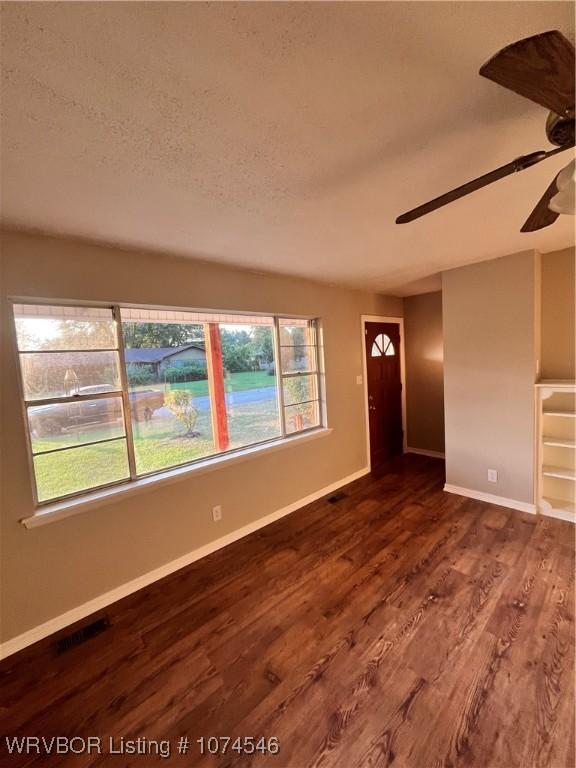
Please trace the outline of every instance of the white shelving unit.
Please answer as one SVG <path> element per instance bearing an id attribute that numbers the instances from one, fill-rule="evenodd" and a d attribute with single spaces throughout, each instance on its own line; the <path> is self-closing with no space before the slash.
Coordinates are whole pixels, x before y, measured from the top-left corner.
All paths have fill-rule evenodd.
<path id="1" fill-rule="evenodd" d="M 536 425 L 537 429 L 536 458 L 536 482 L 535 495 L 538 512 L 576 523 L 576 382 L 564 380 L 544 380 L 536 383 Z"/>

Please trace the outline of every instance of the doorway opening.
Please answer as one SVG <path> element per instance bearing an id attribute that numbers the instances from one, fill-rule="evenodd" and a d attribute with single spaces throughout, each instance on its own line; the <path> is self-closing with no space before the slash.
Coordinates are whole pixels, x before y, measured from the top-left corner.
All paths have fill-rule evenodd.
<path id="1" fill-rule="evenodd" d="M 405 371 L 404 356 L 403 319 L 395 317 L 362 316 L 362 325 L 367 448 L 369 467 L 374 470 L 390 459 L 403 453 L 406 446 L 405 407 Z"/>

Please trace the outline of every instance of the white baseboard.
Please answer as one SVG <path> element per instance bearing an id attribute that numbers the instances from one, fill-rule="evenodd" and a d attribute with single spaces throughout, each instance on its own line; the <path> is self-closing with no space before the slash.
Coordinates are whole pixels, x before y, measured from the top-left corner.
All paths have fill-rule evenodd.
<path id="1" fill-rule="evenodd" d="M 536 514 L 536 508 L 534 504 L 520 501 L 482 492 L 449 484 L 444 484 L 444 492 L 451 493 L 486 502 L 524 512 Z"/>
<path id="2" fill-rule="evenodd" d="M 410 447 L 407 447 L 405 450 L 406 453 L 411 453 L 430 457 L 435 458 L 445 459 L 445 453 L 442 452 L 429 450 Z"/>
<path id="3" fill-rule="evenodd" d="M 82 619 L 188 565 L 268 525 L 273 522 L 366 475 L 370 471 L 368 467 L 364 468 L 284 507 L 176 559 L 142 575 L 97 597 L 0 644 L 0 659 L 5 658 L 42 639 Z"/>

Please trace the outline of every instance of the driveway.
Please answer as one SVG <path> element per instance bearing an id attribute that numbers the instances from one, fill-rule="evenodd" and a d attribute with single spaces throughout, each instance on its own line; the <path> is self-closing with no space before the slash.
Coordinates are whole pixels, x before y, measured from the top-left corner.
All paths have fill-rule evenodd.
<path id="1" fill-rule="evenodd" d="M 226 393 L 226 405 L 229 407 L 239 406 L 256 402 L 271 401 L 276 400 L 276 389 L 273 385 L 269 387 L 258 388 Z M 193 402 L 194 406 L 200 411 L 210 411 L 210 399 L 208 395 L 194 397 Z M 155 414 L 165 418 L 173 415 L 165 406 L 155 411 Z"/>

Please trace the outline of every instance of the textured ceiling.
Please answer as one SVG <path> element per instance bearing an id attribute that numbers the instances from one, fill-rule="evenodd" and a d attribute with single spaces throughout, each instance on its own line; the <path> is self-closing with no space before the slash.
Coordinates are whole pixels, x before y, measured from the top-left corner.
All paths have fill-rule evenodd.
<path id="1" fill-rule="evenodd" d="M 395 226 L 395 215 L 515 157 L 548 146 L 544 133 L 545 110 L 477 75 L 480 65 L 502 46 L 525 36 L 556 27 L 573 40 L 574 6 L 569 2 L 214 3 L 3 3 L 2 176 L 4 225 L 159 250 L 400 294 L 431 288 L 430 276 L 443 269 L 531 248 L 550 250 L 572 244 L 574 219 L 563 216 L 553 227 L 534 234 L 520 234 L 519 228 L 555 173 L 568 162 L 568 153 L 500 182 L 409 225 Z"/>

